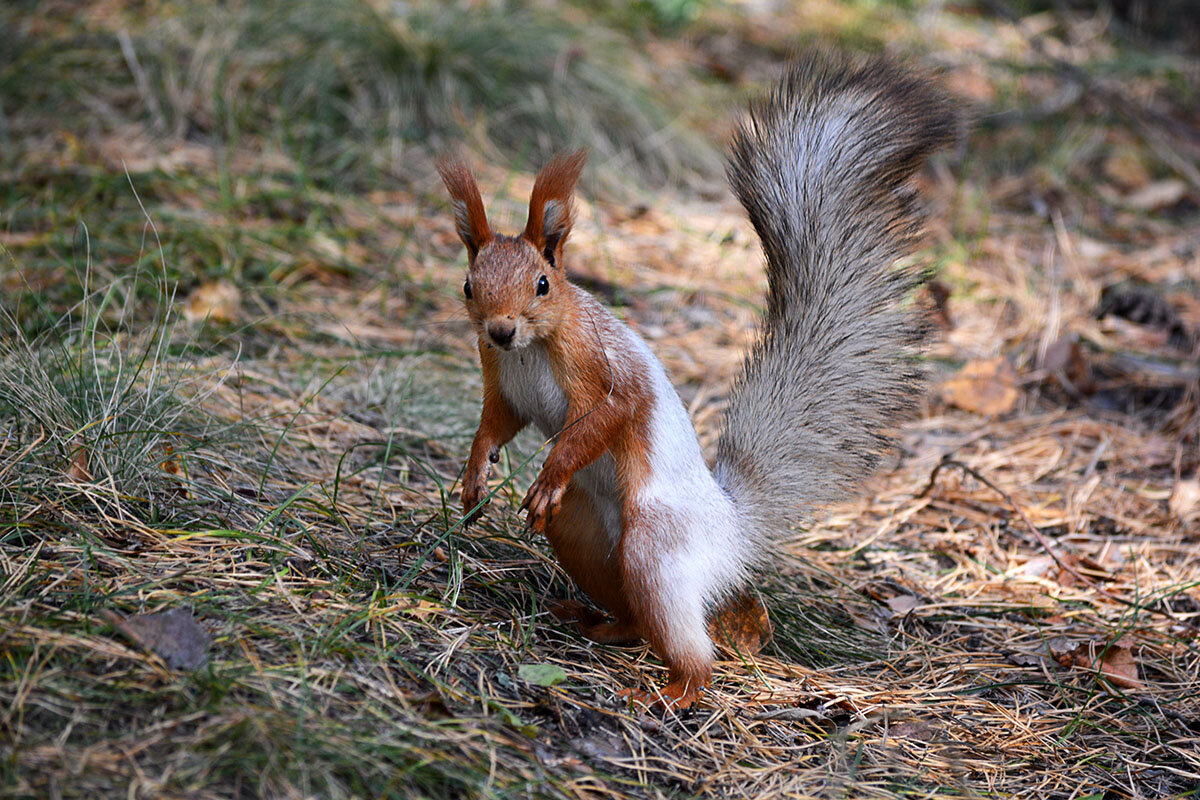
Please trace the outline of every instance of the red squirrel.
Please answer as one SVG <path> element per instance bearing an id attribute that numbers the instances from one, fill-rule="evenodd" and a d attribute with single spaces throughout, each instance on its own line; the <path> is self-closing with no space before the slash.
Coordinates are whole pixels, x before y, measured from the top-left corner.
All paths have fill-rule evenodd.
<path id="1" fill-rule="evenodd" d="M 904 299 L 920 281 L 917 269 L 894 263 L 913 249 L 923 219 L 910 178 L 932 152 L 953 140 L 957 117 L 948 98 L 923 78 L 885 59 L 854 60 L 815 51 L 795 59 L 769 96 L 751 104 L 732 141 L 726 170 L 733 190 L 748 212 L 765 254 L 768 286 L 759 339 L 732 390 L 712 470 L 706 463 L 689 416 L 660 362 L 637 334 L 564 274 L 564 248 L 573 224 L 572 194 L 585 162 L 583 151 L 553 159 L 536 176 L 524 232 L 513 237 L 491 231 L 472 171 L 457 159 L 438 162 L 470 266 L 462 288 L 466 311 L 476 332 L 483 379 L 483 415 L 462 477 L 463 512 L 481 511 L 498 451 L 529 423 L 554 442 L 522 505 L 530 528 L 545 533 L 561 564 L 587 596 L 611 614 L 611 620 L 578 604 L 559 607 L 592 640 L 611 643 L 645 639 L 670 670 L 668 682 L 659 692 L 622 694 L 677 709 L 691 704 L 712 678 L 715 626 L 760 628 L 760 644 L 770 632 L 747 585 L 756 567 L 769 559 L 789 529 L 819 506 L 843 498 L 870 475 L 893 442 L 889 430 L 912 408 L 924 384 L 919 354 L 928 327 Z"/>

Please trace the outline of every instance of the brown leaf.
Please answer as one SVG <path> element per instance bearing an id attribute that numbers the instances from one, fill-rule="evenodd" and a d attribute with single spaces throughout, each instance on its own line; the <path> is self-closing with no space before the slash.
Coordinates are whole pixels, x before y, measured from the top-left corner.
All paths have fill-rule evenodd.
<path id="1" fill-rule="evenodd" d="M 997 416 L 1012 410 L 1020 396 L 1016 384 L 1016 375 L 1011 365 L 1003 358 L 969 361 L 961 371 L 941 385 L 941 394 L 943 401 L 963 410 L 987 416 Z"/>
<path id="2" fill-rule="evenodd" d="M 164 454 L 164 459 L 160 464 L 161 469 L 179 480 L 174 492 L 181 497 L 189 497 L 186 479 L 179 456 L 176 455 L 174 448 L 169 441 L 163 444 Z"/>
<path id="3" fill-rule="evenodd" d="M 628 747 L 622 739 L 609 735 L 597 734 L 592 736 L 578 737 L 570 741 L 571 745 L 583 755 L 589 759 L 610 760 L 629 757 L 631 754 Z"/>
<path id="4" fill-rule="evenodd" d="M 930 741 L 937 737 L 937 728 L 928 721 L 914 720 L 901 722 L 888 727 L 887 732 L 890 737 L 921 741 Z"/>
<path id="5" fill-rule="evenodd" d="M 161 464 L 161 468 L 166 472 L 172 475 L 177 476 L 181 475 L 181 469 L 178 459 L 175 455 L 174 448 L 170 443 L 165 443 L 164 448 L 165 459 Z"/>
<path id="6" fill-rule="evenodd" d="M 123 618 L 117 613 L 106 609 L 100 613 L 103 618 L 139 645 L 159 656 L 173 669 L 194 670 L 204 666 L 208 660 L 208 652 L 211 642 L 209 635 L 196 621 L 188 609 L 177 608 L 153 614 L 144 614 Z"/>
<path id="7" fill-rule="evenodd" d="M 1071 570 L 1072 568 L 1079 572 L 1079 560 L 1073 553 L 1063 553 L 1059 555 L 1059 559 L 1055 564 L 1054 578 L 1056 582 L 1065 587 L 1072 587 L 1079 586 L 1081 582 Z"/>
<path id="8" fill-rule="evenodd" d="M 69 466 L 67 472 L 67 477 L 72 480 L 80 482 L 89 482 L 92 478 L 89 468 L 89 452 L 84 442 L 77 438 L 69 459 Z"/>
<path id="9" fill-rule="evenodd" d="M 1119 645 L 1112 645 L 1106 651 L 1101 661 L 1100 672 L 1116 686 L 1133 689 L 1143 687 L 1139 677 L 1137 665 L 1130 648 Z"/>
<path id="10" fill-rule="evenodd" d="M 1078 647 L 1072 645 L 1071 640 L 1064 636 L 1059 636 L 1051 639 L 1047 644 L 1049 650 L 1052 657 L 1062 666 L 1067 667 L 1072 666 L 1075 662 L 1075 657 Z"/>
<path id="11" fill-rule="evenodd" d="M 1041 365 L 1047 372 L 1065 377 L 1074 389 L 1086 395 L 1094 394 L 1096 386 L 1087 352 L 1074 335 L 1066 335 L 1056 340 L 1047 347 Z"/>
<path id="12" fill-rule="evenodd" d="M 196 323 L 207 319 L 215 322 L 226 323 L 234 322 L 238 315 L 241 301 L 239 288 L 228 282 L 222 280 L 203 284 L 195 289 L 188 298 L 184 306 L 183 315 L 189 322 Z"/>
<path id="13" fill-rule="evenodd" d="M 729 649 L 734 653 L 758 653 L 770 639 L 773 629 L 765 607 L 754 594 L 744 592 L 728 600 L 711 618 L 709 624 L 709 636 L 718 646 Z"/>
<path id="14" fill-rule="evenodd" d="M 1044 658 L 1038 654 L 1019 652 L 1012 652 L 1007 654 L 1007 658 L 1013 665 L 1024 667 L 1039 666 L 1044 663 Z"/>
<path id="15" fill-rule="evenodd" d="M 1130 648 L 1117 642 L 1106 645 L 1095 642 L 1080 644 L 1067 653 L 1055 652 L 1055 640 L 1050 643 L 1052 653 L 1062 666 L 1075 666 L 1082 669 L 1096 671 L 1115 686 L 1132 689 L 1140 688 L 1144 685 L 1139 677 L 1137 665 Z"/>
<path id="16" fill-rule="evenodd" d="M 1024 574 L 1033 577 L 1045 577 L 1049 571 L 1058 565 L 1050 555 L 1044 555 L 1031 558 L 1024 564 L 1022 570 Z"/>
<path id="17" fill-rule="evenodd" d="M 1070 363 L 1072 351 L 1075 344 L 1071 336 L 1062 336 L 1048 346 L 1042 360 L 1042 367 L 1046 370 L 1052 372 L 1065 369 Z"/>

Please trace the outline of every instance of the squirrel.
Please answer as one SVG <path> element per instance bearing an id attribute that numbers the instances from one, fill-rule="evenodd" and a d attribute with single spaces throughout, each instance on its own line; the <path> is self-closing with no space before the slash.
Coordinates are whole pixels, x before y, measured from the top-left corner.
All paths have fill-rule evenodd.
<path id="1" fill-rule="evenodd" d="M 487 505 L 489 472 L 502 447 L 530 423 L 554 443 L 521 505 L 528 528 L 545 533 L 561 565 L 586 595 L 612 615 L 611 619 L 579 603 L 558 605 L 555 614 L 577 622 L 582 634 L 602 644 L 646 640 L 670 671 L 666 686 L 653 693 L 625 690 L 621 694 L 654 706 L 682 709 L 694 702 L 712 678 L 716 629 L 740 628 L 752 650 L 763 644 L 771 631 L 758 599 L 746 587 L 756 568 L 768 562 L 789 529 L 819 506 L 841 499 L 869 476 L 894 443 L 890 431 L 915 404 L 925 381 L 919 354 L 930 326 L 904 299 L 922 280 L 918 269 L 895 262 L 914 249 L 924 216 L 910 178 L 932 152 L 953 141 L 958 119 L 950 99 L 927 79 L 885 58 L 856 59 L 816 50 L 793 59 L 768 97 L 754 101 L 732 137 L 726 170 L 733 191 L 747 211 L 765 254 L 768 285 L 759 336 L 731 392 L 711 471 L 687 412 L 662 365 L 641 337 L 564 274 L 564 246 L 573 227 L 572 193 L 586 161 L 584 151 L 553 158 L 535 177 L 524 232 L 510 237 L 491 231 L 475 178 L 462 159 L 442 158 L 436 165 L 450 196 L 456 231 L 468 253 L 468 273 L 461 292 L 477 338 L 484 385 L 481 419 L 462 478 L 462 502 L 468 523 Z"/>

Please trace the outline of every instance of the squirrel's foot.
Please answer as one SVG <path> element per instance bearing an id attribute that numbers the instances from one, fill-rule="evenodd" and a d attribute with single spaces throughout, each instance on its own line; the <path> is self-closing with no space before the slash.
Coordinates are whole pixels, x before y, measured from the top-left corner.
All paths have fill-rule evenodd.
<path id="1" fill-rule="evenodd" d="M 628 699 L 631 705 L 639 705 L 654 711 L 674 711 L 686 709 L 692 705 L 706 689 L 705 685 L 683 680 L 672 680 L 660 689 L 648 692 L 634 689 L 624 689 L 618 692 L 618 697 Z"/>
<path id="2" fill-rule="evenodd" d="M 600 624 L 607 621 L 607 617 L 600 611 L 577 600 L 558 600 L 550 602 L 547 606 L 548 610 L 559 620 L 563 622 L 592 625 Z"/>
<path id="3" fill-rule="evenodd" d="M 559 620 L 575 624 L 580 632 L 587 638 L 598 643 L 618 645 L 635 643 L 642 638 L 633 625 L 617 621 L 611 621 L 601 612 L 574 599 L 554 602 L 548 608 Z"/>
<path id="4" fill-rule="evenodd" d="M 606 621 L 594 624 L 579 623 L 578 628 L 585 637 L 600 644 L 621 645 L 635 644 L 643 638 L 633 625 L 617 621 Z"/>

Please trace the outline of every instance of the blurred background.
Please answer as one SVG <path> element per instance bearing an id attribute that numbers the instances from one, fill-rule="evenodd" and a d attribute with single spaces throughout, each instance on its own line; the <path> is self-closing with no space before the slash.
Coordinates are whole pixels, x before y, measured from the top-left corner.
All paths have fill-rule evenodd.
<path id="1" fill-rule="evenodd" d="M 715 795 L 1177 797 L 1197 786 L 1200 481 L 1200 8 L 1194 0 L 223 0 L 8 0 L 0 5 L 0 653 L 0 782 L 5 796 L 249 797 Z M 474 165 L 495 228 L 521 229 L 533 172 L 555 151 L 589 149 L 566 269 L 649 341 L 675 382 L 706 447 L 713 445 L 727 389 L 755 332 L 764 283 L 757 240 L 723 181 L 722 150 L 741 108 L 779 75 L 790 52 L 811 45 L 889 54 L 937 76 L 971 122 L 917 179 L 931 216 L 919 262 L 930 279 L 915 297 L 939 328 L 928 358 L 934 382 L 897 455 L 861 499 L 805 526 L 764 586 L 778 628 L 774 647 L 750 668 L 731 660 L 700 715 L 661 723 L 619 710 L 611 690 L 659 678 L 644 651 L 589 647 L 541 609 L 573 590 L 515 513 L 545 444 L 528 433 L 507 450 L 488 518 L 469 534 L 458 527 L 456 479 L 478 419 L 479 373 L 459 295 L 465 261 L 432 158 L 457 149 Z M 152 615 L 182 607 L 188 623 Z"/>

